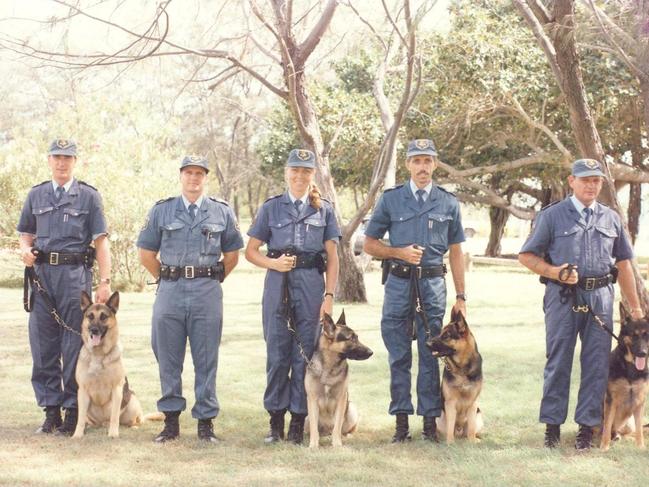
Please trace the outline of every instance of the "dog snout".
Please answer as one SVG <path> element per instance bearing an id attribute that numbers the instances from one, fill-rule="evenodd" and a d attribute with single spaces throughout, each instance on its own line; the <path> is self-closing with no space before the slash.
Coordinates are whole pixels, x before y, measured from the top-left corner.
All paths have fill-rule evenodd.
<path id="1" fill-rule="evenodd" d="M 353 349 L 346 353 L 347 358 L 353 360 L 365 360 L 373 355 L 373 351 L 368 347 L 364 346 L 362 347 L 358 347 Z"/>

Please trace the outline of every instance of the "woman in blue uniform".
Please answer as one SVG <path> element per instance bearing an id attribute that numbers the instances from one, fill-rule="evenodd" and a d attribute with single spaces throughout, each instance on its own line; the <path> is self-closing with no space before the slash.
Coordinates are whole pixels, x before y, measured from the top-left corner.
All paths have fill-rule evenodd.
<path id="1" fill-rule="evenodd" d="M 341 234 L 331 204 L 322 198 L 313 181 L 315 170 L 315 157 L 312 151 L 295 149 L 290 152 L 285 170 L 285 177 L 288 187 L 286 192 L 268 199 L 259 209 L 248 234 L 250 238 L 245 253 L 247 260 L 260 267 L 268 269 L 265 281 L 262 305 L 263 309 L 263 328 L 267 351 L 267 385 L 264 397 L 264 406 L 270 415 L 270 431 L 264 442 L 272 444 L 284 438 L 284 417 L 287 409 L 292 413 L 287 440 L 296 444 L 302 444 L 307 407 L 304 380 L 306 364 L 299 347 L 310 359 L 320 330 L 319 319 L 323 312 L 332 313 L 334 293 L 338 273 L 337 242 Z M 259 251 L 264 242 L 269 250 L 265 256 Z"/>

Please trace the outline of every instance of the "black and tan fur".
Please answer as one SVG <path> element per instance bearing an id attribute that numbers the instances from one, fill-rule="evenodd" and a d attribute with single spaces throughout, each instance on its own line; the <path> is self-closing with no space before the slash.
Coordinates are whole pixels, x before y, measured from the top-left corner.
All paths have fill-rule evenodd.
<path id="1" fill-rule="evenodd" d="M 478 441 L 477 435 L 481 431 L 483 424 L 482 415 L 477 402 L 483 384 L 482 367 L 482 358 L 478 350 L 476 342 L 462 313 L 453 311 L 450 322 L 443 328 L 439 336 L 427 341 L 427 345 L 435 357 L 444 359 L 445 364 L 441 386 L 442 390 L 443 413 L 437 420 L 438 431 L 446 436 L 447 443 L 453 443 L 456 436 L 461 437 L 466 437 L 471 441 Z"/>
<path id="2" fill-rule="evenodd" d="M 644 442 L 642 422 L 646 397 L 649 390 L 649 370 L 647 366 L 649 350 L 649 319 L 645 317 L 639 321 L 632 320 L 622 305 L 620 305 L 621 327 L 618 344 L 610 354 L 608 384 L 604 404 L 604 413 L 600 448 L 604 451 L 609 449 L 611 439 L 626 434 L 635 433 L 635 439 L 637 447 L 644 448 Z"/>
<path id="3" fill-rule="evenodd" d="M 163 419 L 163 414 L 155 414 L 144 416 L 139 400 L 129 388 L 121 358 L 121 346 L 119 342 L 119 329 L 116 315 L 119 305 L 119 292 L 113 293 L 105 304 L 93 303 L 88 293 L 82 292 L 81 303 L 83 318 L 81 331 L 83 343 L 79 356 L 76 369 L 76 378 L 78 385 L 78 421 L 73 438 L 83 438 L 86 424 L 97 426 L 108 424 L 108 436 L 116 438 L 119 434 L 119 424 L 136 427 L 146 419 L 159 420 Z"/>
<path id="4" fill-rule="evenodd" d="M 352 433 L 357 427 L 359 416 L 356 407 L 348 399 L 348 383 L 349 375 L 347 359 L 356 360 L 365 360 L 373 354 L 372 350 L 360 343 L 356 334 L 352 329 L 346 326 L 344 310 L 336 324 L 326 312 L 322 321 L 323 329 L 316 349 L 306 371 L 305 380 L 311 448 L 318 448 L 320 435 L 332 435 L 332 446 L 342 446 L 342 436 Z"/>

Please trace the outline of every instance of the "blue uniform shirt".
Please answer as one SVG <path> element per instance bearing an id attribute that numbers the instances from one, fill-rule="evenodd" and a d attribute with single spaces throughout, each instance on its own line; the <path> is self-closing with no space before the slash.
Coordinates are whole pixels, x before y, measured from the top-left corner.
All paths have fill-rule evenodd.
<path id="1" fill-rule="evenodd" d="M 461 220 L 459 205 L 456 197 L 439 186 L 433 185 L 427 199 L 421 208 L 408 183 L 386 190 L 380 198 L 373 212 L 364 234 L 370 237 L 380 240 L 388 230 L 390 245 L 394 247 L 405 247 L 415 243 L 424 249 L 421 266 L 440 265 L 450 245 L 460 243 L 465 241 Z"/>
<path id="2" fill-rule="evenodd" d="M 616 262 L 633 258 L 633 249 L 624 231 L 618 214 L 604 205 L 595 202 L 594 212 L 587 225 L 580 211 L 578 212 L 570 197 L 542 209 L 536 217 L 533 229 L 520 253 L 531 253 L 543 257 L 547 254 L 552 265 L 561 265 L 565 263 L 577 264 L 580 277 L 594 277 L 607 274 Z"/>
<path id="3" fill-rule="evenodd" d="M 249 236 L 267 243 L 269 249 L 280 250 L 292 247 L 301 252 L 322 252 L 324 248 L 324 242 L 328 240 L 338 241 L 341 235 L 332 206 L 328 201 L 321 199 L 321 207 L 318 211 L 310 205 L 302 205 L 299 215 L 287 191 L 281 195 L 270 198 L 260 207 L 253 223 L 248 232 Z"/>
<path id="4" fill-rule="evenodd" d="M 163 264 L 177 266 L 213 266 L 220 260 L 222 252 L 236 251 L 243 247 L 243 240 L 238 228 L 234 212 L 225 202 L 211 198 L 204 198 L 193 221 L 185 206 L 182 197 L 178 196 L 158 202 L 150 211 L 144 227 L 141 231 L 136 245 L 140 248 L 160 252 L 160 259 Z"/>
<path id="5" fill-rule="evenodd" d="M 33 187 L 28 194 L 17 227 L 18 232 L 36 235 L 34 246 L 45 252 L 80 252 L 85 250 L 93 240 L 107 233 L 107 227 L 103 212 L 102 198 L 97 190 L 85 183 L 74 179 L 68 190 L 63 195 L 60 200 L 56 202 L 55 193 L 50 180 Z"/>

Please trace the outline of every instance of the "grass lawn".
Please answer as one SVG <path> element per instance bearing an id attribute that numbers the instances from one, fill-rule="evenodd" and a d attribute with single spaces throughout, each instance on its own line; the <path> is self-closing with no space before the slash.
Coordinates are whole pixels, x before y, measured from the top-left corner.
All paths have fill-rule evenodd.
<path id="1" fill-rule="evenodd" d="M 105 429 L 89 429 L 85 439 L 76 441 L 32 434 L 42 420 L 42 413 L 35 405 L 30 380 L 31 362 L 27 334 L 27 317 L 21 306 L 21 290 L 3 288 L 0 294 L 0 412 L 0 484 L 50 486 L 88 485 L 150 486 L 203 485 L 494 485 L 611 485 L 616 484 L 641 485 L 649 475 L 649 457 L 627 440 L 615 444 L 606 455 L 595 449 L 587 455 L 577 455 L 572 447 L 577 426 L 572 421 L 579 374 L 578 360 L 575 364 L 570 416 L 563 430 L 562 448 L 553 452 L 542 448 L 543 426 L 537 422 L 544 360 L 544 331 L 541 304 L 542 286 L 528 273 L 478 267 L 468 275 L 469 320 L 484 359 L 485 383 L 480 403 L 486 419 L 481 444 L 431 445 L 420 440 L 421 418 L 411 417 L 412 443 L 404 445 L 389 445 L 395 421 L 387 413 L 390 392 L 387 357 L 380 334 L 382 291 L 378 272 L 366 274 L 370 304 L 345 306 L 347 321 L 376 353 L 368 362 L 351 362 L 351 395 L 362 415 L 358 433 L 344 441 L 345 447 L 332 450 L 328 438 L 322 438 L 319 451 L 286 445 L 266 447 L 262 440 L 268 429 L 268 417 L 261 404 L 265 383 L 265 351 L 260 322 L 263 273 L 243 264 L 225 283 L 225 320 L 217 381 L 221 412 L 216 422 L 216 432 L 224 441 L 218 446 L 203 445 L 196 440 L 196 423 L 187 411 L 181 417 L 181 440 L 169 445 L 155 445 L 150 441 L 161 428 L 160 423 L 148 423 L 137 429 L 120 429 L 120 439 L 108 440 Z M 123 294 L 119 313 L 126 366 L 131 387 L 135 390 L 146 412 L 154 411 L 159 389 L 157 366 L 150 348 L 150 321 L 153 293 Z M 193 401 L 193 374 L 189 352 L 185 369 L 185 392 L 190 409 Z"/>

